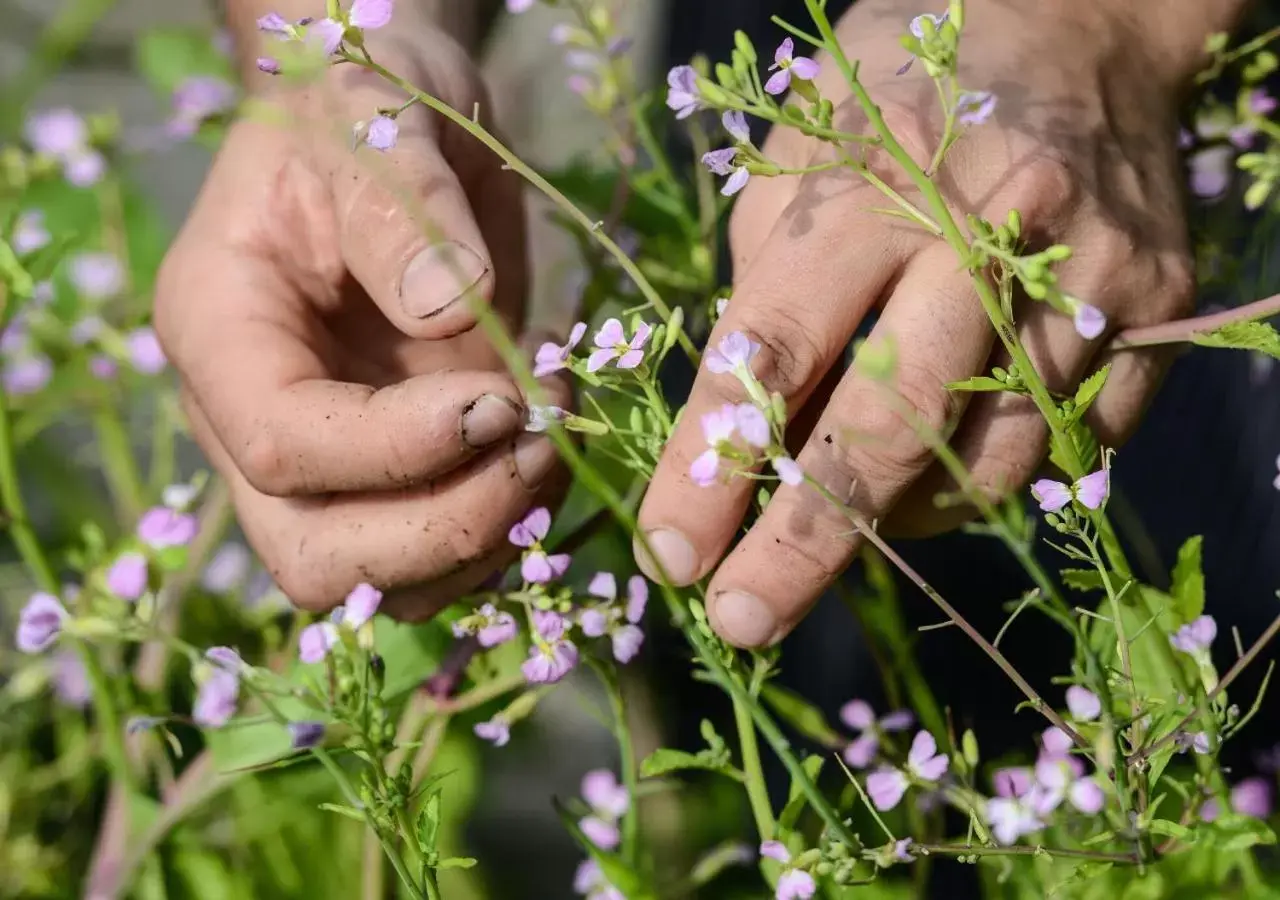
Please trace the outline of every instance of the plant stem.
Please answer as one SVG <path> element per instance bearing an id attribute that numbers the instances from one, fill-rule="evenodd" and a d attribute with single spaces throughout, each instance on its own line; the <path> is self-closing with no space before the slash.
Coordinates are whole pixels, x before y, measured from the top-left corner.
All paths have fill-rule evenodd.
<path id="1" fill-rule="evenodd" d="M 912 851 L 927 855 L 932 854 L 967 856 L 971 855 L 982 857 L 1035 856 L 1043 854 L 1052 857 L 1092 860 L 1137 866 L 1141 861 L 1133 854 L 1120 854 L 1071 849 L 1019 845 L 999 847 L 974 846 L 943 844 L 939 845 L 927 844 L 913 844 Z"/>
<path id="2" fill-rule="evenodd" d="M 132 523 L 141 514 L 144 501 L 144 490 L 141 477 L 136 465 L 130 436 L 114 409 L 104 406 L 96 410 L 92 417 L 105 478 L 118 516 L 125 524 Z"/>
<path id="3" fill-rule="evenodd" d="M 605 665 L 594 660 L 589 661 L 599 677 L 609 700 L 614 736 L 619 746 L 621 771 L 624 786 L 631 800 L 622 820 L 622 845 L 621 852 L 625 861 L 633 870 L 637 867 L 639 856 L 638 833 L 638 770 L 633 743 L 627 719 L 624 700 L 616 674 Z"/>
<path id="4" fill-rule="evenodd" d="M 776 824 L 768 794 L 759 752 L 755 726 L 749 709 L 734 697 L 733 708 L 736 728 L 739 740 L 744 783 L 761 842 L 772 840 L 776 837 Z M 752 683 L 751 696 L 756 696 L 767 664 L 757 658 Z"/>

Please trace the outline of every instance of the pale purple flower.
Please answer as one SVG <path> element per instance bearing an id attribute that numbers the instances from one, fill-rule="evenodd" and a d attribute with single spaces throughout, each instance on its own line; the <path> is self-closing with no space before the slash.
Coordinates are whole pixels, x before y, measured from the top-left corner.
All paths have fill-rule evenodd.
<path id="1" fill-rule="evenodd" d="M 399 128 L 395 119 L 384 115 L 379 115 L 371 120 L 364 129 L 365 135 L 364 140 L 371 148 L 381 151 L 386 151 L 395 147 L 398 138 Z"/>
<path id="2" fill-rule="evenodd" d="M 1216 638 L 1217 632 L 1216 620 L 1212 616 L 1202 615 L 1188 624 L 1181 626 L 1170 638 L 1172 644 L 1175 649 L 1194 656 L 1202 655 L 1207 657 L 1211 645 Z"/>
<path id="3" fill-rule="evenodd" d="M 1198 732 L 1180 732 L 1175 735 L 1175 745 L 1180 753 L 1184 753 L 1191 750 L 1200 755 L 1208 755 L 1211 751 L 1211 744 L 1209 735 L 1203 731 Z"/>
<path id="4" fill-rule="evenodd" d="M 1055 512 L 1061 509 L 1074 499 L 1090 510 L 1097 510 L 1107 498 L 1109 491 L 1109 472 L 1104 468 L 1083 477 L 1070 486 L 1051 479 L 1040 479 L 1031 485 L 1031 493 L 1039 503 L 1041 509 L 1047 512 Z"/>
<path id="5" fill-rule="evenodd" d="M 156 506 L 144 513 L 137 526 L 137 536 L 148 546 L 157 550 L 187 545 L 195 538 L 198 528 L 198 521 L 194 516 L 176 511 L 166 506 Z"/>
<path id="6" fill-rule="evenodd" d="M 484 604 L 478 612 L 483 619 L 483 623 L 476 631 L 477 640 L 482 647 L 491 648 L 502 644 L 515 638 L 518 631 L 517 624 L 514 618 L 510 613 L 496 610 L 493 604 Z"/>
<path id="7" fill-rule="evenodd" d="M 598 863 L 593 859 L 587 859 L 581 863 L 575 873 L 573 884 L 574 892 L 585 897 L 589 900 L 626 900 L 625 896 L 608 881 Z M 519 0 L 508 0 L 509 4 Z"/>
<path id="8" fill-rule="evenodd" d="M 40 210 L 35 209 L 25 211 L 19 214 L 15 223 L 11 240 L 12 249 L 20 256 L 33 253 L 47 245 L 51 241 L 51 236 L 45 226 L 44 221 L 44 213 Z"/>
<path id="9" fill-rule="evenodd" d="M 240 682 L 238 674 L 227 669 L 214 667 L 199 687 L 193 708 L 192 717 L 196 724 L 206 728 L 219 728 L 226 724 L 235 713 L 238 700 Z"/>
<path id="10" fill-rule="evenodd" d="M 581 786 L 581 794 L 592 813 L 580 821 L 579 826 L 590 840 L 602 849 L 611 850 L 618 845 L 620 838 L 617 823 L 627 812 L 630 807 L 630 797 L 626 788 L 620 784 L 613 772 L 605 769 L 591 770 L 584 776 Z"/>
<path id="11" fill-rule="evenodd" d="M 750 142 L 750 130 L 744 113 L 737 110 L 729 110 L 722 115 L 722 123 L 726 131 L 737 141 L 744 144 Z"/>
<path id="12" fill-rule="evenodd" d="M 24 136 L 34 151 L 52 156 L 61 160 L 81 151 L 88 141 L 88 129 L 82 117 L 70 108 L 61 107 L 34 112 L 28 117 L 24 129 Z"/>
<path id="13" fill-rule="evenodd" d="M 526 432 L 541 433 L 548 431 L 553 424 L 564 421 L 568 414 L 566 410 L 553 405 L 542 406 L 530 405 L 528 409 L 528 420 L 525 427 Z"/>
<path id="14" fill-rule="evenodd" d="M 748 370 L 751 360 L 760 352 L 761 345 L 752 341 L 742 331 L 734 331 L 722 338 L 714 348 L 708 348 L 704 355 L 705 366 L 714 374 L 724 374 Z"/>
<path id="15" fill-rule="evenodd" d="M 697 86 L 697 73 L 691 66 L 684 65 L 671 68 L 667 77 L 668 87 L 667 106 L 675 112 L 677 119 L 683 119 L 690 116 L 696 111 L 703 108 L 704 104 Z"/>
<path id="16" fill-rule="evenodd" d="M 1073 316 L 1073 324 L 1077 333 L 1087 340 L 1092 340 L 1100 336 L 1107 326 L 1107 318 L 1101 310 L 1091 304 L 1080 302 L 1075 305 Z"/>
<path id="17" fill-rule="evenodd" d="M 332 623 L 327 621 L 314 623 L 305 627 L 299 635 L 299 659 L 304 663 L 317 663 L 322 661 L 339 641 L 337 629 Z"/>
<path id="18" fill-rule="evenodd" d="M 538 641 L 531 647 L 528 659 L 521 666 L 522 673 L 529 683 L 542 684 L 550 684 L 558 682 L 574 668 L 578 661 L 578 651 L 573 643 L 564 639 L 550 641 Z"/>
<path id="19" fill-rule="evenodd" d="M 103 354 L 95 354 L 88 361 L 89 370 L 92 375 L 99 380 L 106 381 L 115 377 L 118 371 L 118 366 L 114 359 Z"/>
<path id="20" fill-rule="evenodd" d="M 291 34 L 292 25 L 278 13 L 271 12 L 257 19 L 256 24 L 258 30 L 281 37 L 287 37 Z"/>
<path id="21" fill-rule="evenodd" d="M 105 577 L 106 587 L 113 594 L 127 601 L 134 601 L 140 598 L 148 587 L 148 565 L 146 557 L 140 553 L 127 553 L 117 558 L 108 570 Z"/>
<path id="22" fill-rule="evenodd" d="M 766 92 L 775 96 L 785 93 L 791 85 L 793 76 L 801 80 L 810 81 L 818 76 L 820 69 L 819 64 L 811 58 L 794 56 L 794 40 L 790 37 L 786 37 L 775 51 L 775 63 L 768 71 L 777 71 L 769 78 L 764 87 Z"/>
<path id="23" fill-rule="evenodd" d="M 232 648 L 224 646 L 215 646 L 207 649 L 204 655 L 206 659 L 222 669 L 233 672 L 239 673 L 247 667 L 237 651 Z"/>
<path id="24" fill-rule="evenodd" d="M 219 594 L 230 593 L 243 584 L 249 574 L 252 557 L 250 551 L 240 543 L 227 543 L 218 548 L 202 573 L 201 584 L 208 591 Z"/>
<path id="25" fill-rule="evenodd" d="M 1021 797 L 997 797 L 987 800 L 985 812 L 986 821 L 991 825 L 993 835 L 1000 845 L 1012 845 L 1024 836 L 1042 830 L 1045 826 L 1029 803 Z"/>
<path id="26" fill-rule="evenodd" d="M 895 859 L 901 862 L 910 862 L 914 861 L 916 857 L 912 854 L 911 849 L 914 843 L 913 838 L 905 838 L 894 841 L 894 848 L 893 855 Z"/>
<path id="27" fill-rule="evenodd" d="M 933 25 L 935 31 L 941 27 L 943 23 L 947 21 L 950 13 L 945 13 L 941 15 L 925 14 L 915 16 L 908 25 L 910 33 L 918 39 L 924 39 L 924 33 L 923 22 L 928 19 Z"/>
<path id="28" fill-rule="evenodd" d="M 1036 796 L 1036 805 L 1043 816 L 1058 806 L 1065 797 L 1081 813 L 1092 815 L 1102 810 L 1106 796 L 1097 781 L 1085 775 L 1083 765 L 1077 758 L 1070 756 L 1043 756 L 1036 762 L 1035 775 L 1037 784 L 1045 790 Z"/>
<path id="29" fill-rule="evenodd" d="M 68 331 L 68 337 L 76 346 L 83 346 L 95 340 L 101 333 L 106 325 L 101 317 L 96 315 L 87 315 L 76 321 Z"/>
<path id="30" fill-rule="evenodd" d="M 970 126 L 983 124 L 989 120 L 997 105 L 997 96 L 993 93 L 987 91 L 963 92 L 957 100 L 956 109 L 957 119 L 961 124 Z"/>
<path id="31" fill-rule="evenodd" d="M 842 755 L 846 763 L 854 768 L 865 768 L 872 762 L 878 749 L 881 733 L 900 731 L 911 727 L 914 718 L 909 710 L 898 710 L 878 719 L 869 703 L 856 698 L 843 705 L 839 714 L 841 721 L 858 735 L 844 750 Z"/>
<path id="32" fill-rule="evenodd" d="M 63 175 L 70 184 L 77 187 L 88 187 L 97 183 L 102 177 L 106 168 L 106 159 L 99 153 L 91 149 L 87 149 L 63 159 Z"/>
<path id="33" fill-rule="evenodd" d="M 1255 88 L 1249 93 L 1246 105 L 1250 113 L 1259 116 L 1268 116 L 1277 110 L 1277 100 L 1270 95 L 1265 88 Z"/>
<path id="34" fill-rule="evenodd" d="M 1098 696 L 1088 689 L 1078 685 L 1072 685 L 1066 689 L 1066 703 L 1071 714 L 1077 721 L 1093 721 L 1101 715 L 1101 702 Z"/>
<path id="35" fill-rule="evenodd" d="M 1225 194 L 1231 183 L 1234 159 L 1234 150 L 1228 146 L 1212 146 L 1194 153 L 1188 159 L 1190 174 L 1189 184 L 1192 194 L 1199 198 L 1208 200 L 1218 198 Z"/>
<path id="36" fill-rule="evenodd" d="M 535 4 L 536 0 L 506 0 L 506 8 L 509 13 L 514 14 L 519 14 L 525 12 Z"/>
<path id="37" fill-rule="evenodd" d="M 881 811 L 892 809 L 900 802 L 909 784 L 909 778 L 902 772 L 889 766 L 875 771 L 866 777 L 866 790 L 873 804 Z"/>
<path id="38" fill-rule="evenodd" d="M 22 652 L 32 654 L 41 652 L 49 647 L 57 638 L 69 614 L 55 595 L 44 592 L 37 592 L 31 596 L 19 614 L 19 622 L 16 634 L 16 646 Z"/>
<path id="39" fill-rule="evenodd" d="M 568 367 L 568 362 L 574 349 L 582 339 L 586 332 L 588 325 L 584 322 L 578 322 L 573 326 L 566 344 L 560 345 L 550 342 L 542 344 L 536 353 L 533 371 L 534 376 L 540 378 Z"/>
<path id="40" fill-rule="evenodd" d="M 545 583 L 562 576 L 569 566 L 570 558 L 568 554 L 547 555 L 539 543 L 547 536 L 551 525 L 550 511 L 543 506 L 530 511 L 522 521 L 511 528 L 508 536 L 509 542 L 518 547 L 527 548 L 521 568 L 523 578 L 532 583 Z"/>
<path id="41" fill-rule="evenodd" d="M 616 318 L 609 318 L 602 326 L 599 331 L 592 339 L 597 349 L 590 354 L 586 367 L 588 372 L 596 372 L 615 359 L 616 368 L 626 370 L 633 369 L 640 365 L 644 357 L 643 347 L 650 337 L 652 330 L 648 323 L 640 322 L 631 340 L 627 340 L 623 324 Z"/>
<path id="42" fill-rule="evenodd" d="M 638 655 L 644 640 L 644 633 L 638 626 L 631 624 L 625 624 L 616 628 L 610 633 L 611 647 L 614 658 L 620 664 L 627 664 Z"/>
<path id="43" fill-rule="evenodd" d="M 531 583 L 545 584 L 563 576 L 568 569 L 571 559 L 570 554 L 547 554 L 539 548 L 526 553 L 522 561 L 521 568 L 522 578 Z"/>
<path id="44" fill-rule="evenodd" d="M 1042 733 L 1042 756 L 1053 758 L 1059 758 L 1068 755 L 1073 746 L 1072 740 L 1066 732 L 1056 726 L 1051 726 Z"/>
<path id="45" fill-rule="evenodd" d="M 346 19 L 352 27 L 368 30 L 375 30 L 386 26 L 391 20 L 394 9 L 394 0 L 353 0 Z"/>
<path id="46" fill-rule="evenodd" d="M 487 721 L 478 723 L 474 726 L 473 730 L 476 736 L 491 743 L 494 747 L 503 747 L 510 741 L 510 728 L 508 723 L 499 715 Z"/>
<path id="47" fill-rule="evenodd" d="M 223 79 L 213 76 L 193 76 L 184 80 L 172 93 L 172 115 L 164 128 L 170 137 L 181 139 L 191 137 L 205 121 L 226 112 L 234 107 L 237 99 L 235 86 Z"/>
<path id="48" fill-rule="evenodd" d="M 167 364 L 167 359 L 161 347 L 155 331 L 149 327 L 142 327 L 129 332 L 124 339 L 130 363 L 137 372 L 146 375 L 156 375 L 163 371 Z"/>
<path id="49" fill-rule="evenodd" d="M 813 878 L 808 872 L 798 869 L 790 869 L 780 875 L 777 884 L 775 896 L 776 900 L 808 900 L 814 896 L 816 891 L 816 884 Z"/>
<path id="50" fill-rule="evenodd" d="M 35 393 L 44 388 L 52 378 L 54 371 L 52 361 L 41 353 L 17 359 L 5 361 L 0 377 L 6 392 L 15 396 Z"/>
<path id="51" fill-rule="evenodd" d="M 299 721 L 297 722 L 289 722 L 286 727 L 290 737 L 290 745 L 293 750 L 300 750 L 309 749 L 320 744 L 324 738 L 326 730 L 325 723 L 317 721 Z"/>
<path id="52" fill-rule="evenodd" d="M 785 846 L 779 841 L 773 840 L 763 842 L 760 846 L 759 851 L 761 857 L 772 859 L 784 865 L 789 863 L 791 859 L 790 853 Z"/>
<path id="53" fill-rule="evenodd" d="M 1261 819 L 1268 819 L 1272 812 L 1272 789 L 1267 780 L 1261 777 L 1251 777 L 1240 782 L 1232 788 L 1230 793 L 1232 809 L 1240 815 Z"/>
<path id="54" fill-rule="evenodd" d="M 344 611 L 341 624 L 354 630 L 358 629 L 373 618 L 381 602 L 383 596 L 382 592 L 367 583 L 361 583 L 356 585 L 346 597 L 342 606 Z"/>
<path id="55" fill-rule="evenodd" d="M 1007 767 L 994 771 L 992 778 L 993 786 L 997 797 L 1008 798 L 1020 797 L 1027 793 L 1033 786 L 1033 774 L 1030 768 L 1024 767 Z"/>
<path id="56" fill-rule="evenodd" d="M 79 254 L 69 259 L 67 275 L 72 287 L 86 299 L 93 301 L 110 299 L 119 294 L 125 286 L 125 273 L 121 261 L 114 255 L 108 252 L 88 252 Z"/>
<path id="57" fill-rule="evenodd" d="M 737 419 L 736 406 L 732 404 L 724 404 L 720 409 L 705 413 L 700 417 L 700 423 L 709 448 L 693 461 L 690 468 L 690 476 L 696 485 L 705 487 L 714 483 L 718 475 L 720 460 L 719 448 L 723 444 L 731 441 L 737 428 Z"/>
<path id="58" fill-rule="evenodd" d="M 949 767 L 949 758 L 937 752 L 937 742 L 928 731 L 919 731 L 913 740 L 908 756 L 906 773 L 891 767 L 881 768 L 867 777 L 866 789 L 877 809 L 884 811 L 891 809 L 899 803 L 912 780 L 930 783 L 938 781 Z"/>
<path id="59" fill-rule="evenodd" d="M 268 56 L 257 57 L 255 62 L 256 68 L 261 72 L 266 74 L 275 75 L 281 73 L 281 64 L 277 58 Z"/>
<path id="60" fill-rule="evenodd" d="M 741 190 L 747 183 L 751 174 L 745 166 L 733 166 L 739 151 L 735 148 L 729 147 L 704 153 L 702 159 L 703 164 L 714 174 L 728 177 L 721 189 L 721 194 L 725 196 L 732 196 Z"/>
<path id="61" fill-rule="evenodd" d="M 55 695 L 64 705 L 74 708 L 83 709 L 89 704 L 92 694 L 91 685 L 82 662 L 74 652 L 63 650 L 53 655 L 52 682 Z"/>
<path id="62" fill-rule="evenodd" d="M 771 462 L 781 482 L 789 486 L 798 486 L 804 482 L 804 471 L 796 461 L 788 456 L 779 456 L 773 458 Z"/>

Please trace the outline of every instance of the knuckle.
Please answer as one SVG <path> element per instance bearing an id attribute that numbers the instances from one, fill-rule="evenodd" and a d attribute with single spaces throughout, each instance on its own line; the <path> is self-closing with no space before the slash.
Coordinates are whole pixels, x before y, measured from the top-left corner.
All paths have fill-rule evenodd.
<path id="1" fill-rule="evenodd" d="M 310 612 L 325 612 L 335 607 L 339 601 L 324 572 L 305 551 L 305 538 L 299 540 L 299 549 L 297 553 L 286 554 L 283 559 L 277 559 L 268 565 L 276 584 L 293 605 Z"/>
<path id="2" fill-rule="evenodd" d="M 1073 203 L 1077 195 L 1078 178 L 1065 154 L 1059 149 L 1047 146 L 1038 148 L 1035 155 L 1016 166 L 1012 174 L 1013 192 L 1024 215 L 1039 218 L 1051 218 Z"/>
<path id="3" fill-rule="evenodd" d="M 737 324 L 740 330 L 762 347 L 751 368 L 768 391 L 776 391 L 789 399 L 804 392 L 821 373 L 822 363 L 827 356 L 825 342 L 810 325 L 783 307 L 775 307 L 764 310 L 747 306 Z"/>
<path id="4" fill-rule="evenodd" d="M 286 446 L 278 430 L 263 422 L 258 422 L 246 438 L 230 448 L 238 469 L 252 487 L 261 493 L 273 496 L 284 496 L 294 491 L 298 484 L 298 473 L 295 467 L 290 466 Z"/>

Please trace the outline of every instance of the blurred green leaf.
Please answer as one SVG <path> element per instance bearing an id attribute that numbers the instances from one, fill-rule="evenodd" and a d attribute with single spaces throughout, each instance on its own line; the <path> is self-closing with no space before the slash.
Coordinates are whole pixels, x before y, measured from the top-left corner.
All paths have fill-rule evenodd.
<path id="1" fill-rule="evenodd" d="M 776 684 L 766 684 L 761 691 L 761 697 L 770 708 L 783 720 L 802 735 L 826 747 L 838 747 L 848 742 L 844 737 L 828 724 L 822 711 L 799 695 Z"/>
<path id="2" fill-rule="evenodd" d="M 1205 607 L 1205 581 L 1202 568 L 1203 536 L 1193 536 L 1184 543 L 1179 550 L 1172 574 L 1171 592 L 1174 602 L 1174 607 L 1182 624 L 1192 621 L 1202 615 Z"/>
<path id="3" fill-rule="evenodd" d="M 140 75 L 160 94 L 166 97 L 185 80 L 193 76 L 206 75 L 217 76 L 230 81 L 235 77 L 230 62 L 214 45 L 207 29 L 161 28 L 143 33 L 135 45 L 135 65 Z"/>

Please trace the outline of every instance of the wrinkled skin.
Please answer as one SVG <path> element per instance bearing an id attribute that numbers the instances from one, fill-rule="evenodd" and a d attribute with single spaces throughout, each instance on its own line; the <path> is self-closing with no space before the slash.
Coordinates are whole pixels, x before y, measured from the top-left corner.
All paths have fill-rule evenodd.
<path id="1" fill-rule="evenodd" d="M 185 406 L 199 444 L 228 483 L 247 536 L 285 593 L 300 606 L 319 611 L 334 606 L 357 582 L 368 581 L 389 592 L 384 608 L 402 616 L 423 617 L 474 586 L 513 557 L 505 533 L 533 505 L 553 496 L 562 480 L 548 439 L 522 433 L 526 402 L 479 328 L 465 297 L 427 316 L 468 285 L 512 327 L 520 324 L 525 286 L 525 239 L 519 180 L 464 134 L 418 106 L 401 116 L 398 146 L 383 155 L 365 146 L 352 151 L 351 125 L 401 101 L 369 74 L 341 65 L 306 90 L 273 83 L 262 106 L 234 125 L 161 272 L 154 315 L 163 346 L 182 377 Z M 459 48 L 437 31 L 413 31 L 413 46 L 379 38 L 378 59 L 461 109 L 488 108 L 476 71 Z M 410 262 L 422 249 L 449 241 L 470 249 L 446 256 L 417 280 Z M 567 404 L 566 384 L 546 379 L 552 402 Z"/>
<path id="2" fill-rule="evenodd" d="M 753 367 L 768 389 L 782 392 L 795 419 L 787 439 L 806 471 L 891 534 L 921 536 L 953 528 L 974 513 L 968 506 L 937 508 L 934 495 L 955 490 L 919 436 L 917 420 L 945 434 L 981 489 L 994 496 L 1023 487 L 1044 459 L 1048 431 L 1031 401 L 1014 395 L 949 393 L 943 386 L 1007 362 L 969 279 L 949 246 L 916 226 L 874 211 L 891 205 L 881 193 L 850 172 L 752 179 L 731 219 L 731 239 L 736 278 L 734 295 L 711 340 L 741 329 L 763 348 Z M 1168 321 L 1189 312 L 1194 284 L 1182 211 L 1175 110 L 1182 60 L 1172 51 L 1148 46 L 1134 24 L 1103 13 L 1090 5 L 972 3 L 961 53 L 963 87 L 998 94 L 996 117 L 966 134 L 951 150 L 936 180 L 957 218 L 970 211 L 1000 222 L 1016 207 L 1036 249 L 1060 241 L 1076 251 L 1057 271 L 1064 290 L 1102 309 L 1109 329 L 1093 342 L 1078 336 L 1070 319 L 1041 304 L 1020 303 L 1015 310 L 1019 336 L 1051 389 L 1065 391 L 1106 362 L 1114 368 L 1089 420 L 1106 446 L 1116 446 L 1131 432 L 1158 385 L 1167 359 L 1155 352 L 1108 353 L 1103 349 L 1116 330 Z M 738 380 L 703 370 L 646 498 L 639 519 L 672 580 L 683 585 L 714 572 L 708 593 L 710 618 L 720 634 L 739 646 L 769 645 L 788 633 L 851 560 L 861 542 L 849 523 L 809 486 L 783 487 L 743 539 L 733 543 L 756 486 L 745 478 L 698 489 L 688 477 L 690 462 L 707 447 L 698 423 L 702 412 L 745 398 Z M 906 57 L 896 40 L 917 10 L 895 0 L 861 3 L 840 22 L 838 34 L 892 131 L 920 165 L 927 165 L 943 129 L 937 96 L 921 65 L 895 76 Z M 842 355 L 858 325 L 875 308 L 881 312 L 869 339 L 873 345 L 891 338 L 897 352 L 897 376 L 889 386 L 842 366 Z M 766 156 L 785 167 L 806 167 L 831 158 L 829 146 L 779 127 L 763 146 Z M 833 60 L 823 57 L 818 87 L 837 104 L 836 125 L 851 132 L 870 130 Z M 927 205 L 885 153 L 872 153 L 871 168 L 923 209 Z M 640 565 L 656 577 L 653 561 L 638 551 Z"/>

